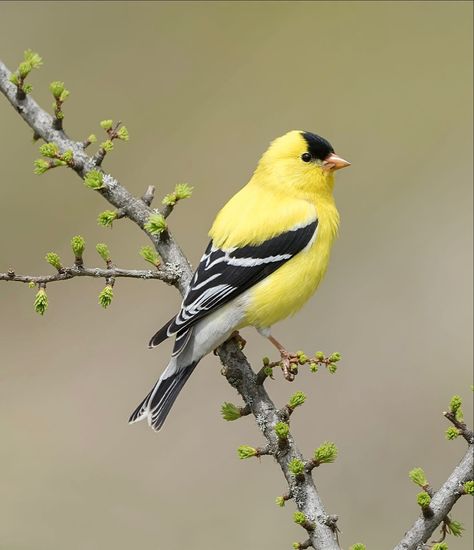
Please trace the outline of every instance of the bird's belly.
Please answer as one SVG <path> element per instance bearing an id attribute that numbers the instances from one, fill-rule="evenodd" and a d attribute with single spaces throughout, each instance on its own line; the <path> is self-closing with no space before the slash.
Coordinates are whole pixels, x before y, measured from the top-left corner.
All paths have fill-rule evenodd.
<path id="1" fill-rule="evenodd" d="M 287 263 L 282 266 L 270 276 L 252 288 L 249 294 L 250 301 L 246 313 L 246 323 L 260 329 L 268 327 L 283 319 L 296 313 L 315 292 L 327 268 L 329 257 L 329 247 L 323 247 L 316 244 L 307 251 L 300 253 Z"/>

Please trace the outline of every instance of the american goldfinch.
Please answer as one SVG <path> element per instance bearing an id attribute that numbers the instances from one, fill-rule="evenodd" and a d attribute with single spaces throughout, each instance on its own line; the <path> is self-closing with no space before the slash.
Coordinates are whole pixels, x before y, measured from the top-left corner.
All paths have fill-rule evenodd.
<path id="1" fill-rule="evenodd" d="M 178 394 L 201 359 L 228 339 L 236 330 L 252 325 L 278 348 L 283 361 L 288 363 L 291 356 L 271 334 L 271 327 L 279 321 L 297 312 L 316 290 L 327 268 L 332 245 L 338 229 L 339 217 L 333 197 L 334 172 L 351 164 L 335 154 L 329 141 L 313 133 L 302 131 L 291 131 L 272 142 L 261 158 L 251 179 L 219 212 L 209 233 L 211 240 L 194 274 L 178 313 L 152 337 L 149 346 L 154 347 L 174 335 L 174 347 L 169 364 L 151 391 L 130 417 L 131 423 L 147 418 L 150 426 L 156 430 L 160 429 Z"/>

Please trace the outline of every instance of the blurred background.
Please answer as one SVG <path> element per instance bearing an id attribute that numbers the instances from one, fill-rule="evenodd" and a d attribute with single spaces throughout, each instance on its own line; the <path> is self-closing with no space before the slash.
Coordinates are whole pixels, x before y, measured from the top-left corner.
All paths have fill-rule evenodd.
<path id="1" fill-rule="evenodd" d="M 337 174 L 336 198 L 343 222 L 327 277 L 316 296 L 297 317 L 279 324 L 273 333 L 293 350 L 341 352 L 344 358 L 336 375 L 302 373 L 291 386 L 278 375 L 268 388 L 276 403 L 282 406 L 293 391 L 304 390 L 309 400 L 291 421 L 294 435 L 307 457 L 323 440 L 334 440 L 341 452 L 335 464 L 316 470 L 316 482 L 328 512 L 338 514 L 343 548 L 361 540 L 372 550 L 393 548 L 417 516 L 416 487 L 407 479 L 408 470 L 421 465 L 435 488 L 445 480 L 465 451 L 464 440 L 446 441 L 444 431 L 449 425 L 442 415 L 454 393 L 464 397 L 467 418 L 471 418 L 472 350 L 472 4 L 466 2 L 1 2 L 0 7 L 0 57 L 13 71 L 27 47 L 40 52 L 45 66 L 31 75 L 35 99 L 50 110 L 49 82 L 63 79 L 72 95 L 65 105 L 65 128 L 76 140 L 101 131 L 100 119 L 122 120 L 131 132 L 129 144 L 119 143 L 103 164 L 138 197 L 150 183 L 157 186 L 158 200 L 183 180 L 195 187 L 193 198 L 178 205 L 168 223 L 193 264 L 200 259 L 214 214 L 248 179 L 269 141 L 291 129 L 311 130 L 325 136 L 353 166 Z M 0 394 L 1 550 L 127 550 L 141 546 L 160 549 L 287 549 L 305 533 L 292 522 L 293 504 L 281 510 L 273 502 L 286 488 L 278 467 L 269 459 L 240 462 L 235 451 L 240 444 L 261 445 L 262 437 L 251 418 L 228 424 L 219 417 L 222 401 L 240 402 L 221 374 L 216 357 L 206 357 L 188 383 L 161 433 L 155 434 L 144 424 L 127 426 L 128 416 L 158 377 L 170 354 L 170 343 L 147 351 L 148 338 L 176 312 L 180 299 L 175 290 L 156 281 L 116 281 L 114 302 L 106 312 L 96 302 L 104 282 L 78 279 L 48 286 L 50 306 L 43 319 L 33 312 L 34 291 L 21 284 L 0 284 L 1 347 Z M 33 175 L 33 162 L 39 155 L 30 130 L 0 96 L 0 272 L 13 266 L 18 273 L 39 274 L 52 271 L 43 259 L 46 252 L 56 250 L 66 263 L 72 260 L 68 242 L 77 233 L 87 238 L 86 264 L 101 265 L 94 249 L 96 242 L 108 242 L 115 263 L 124 268 L 146 267 L 137 250 L 148 241 L 133 223 L 121 219 L 110 231 L 97 226 L 95 217 L 109 206 L 69 171 L 60 169 L 40 177 Z M 466 525 L 465 537 L 448 542 L 452 550 L 472 548 L 471 501 L 464 497 L 451 516 Z M 266 340 L 246 329 L 247 353 L 257 369 L 263 355 L 275 355 Z"/>

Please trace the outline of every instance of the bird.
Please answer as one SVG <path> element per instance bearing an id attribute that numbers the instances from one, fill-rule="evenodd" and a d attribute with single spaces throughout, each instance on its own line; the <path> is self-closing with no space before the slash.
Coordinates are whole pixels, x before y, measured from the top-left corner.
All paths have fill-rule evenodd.
<path id="1" fill-rule="evenodd" d="M 129 418 L 130 424 L 145 419 L 155 431 L 160 430 L 179 393 L 201 359 L 243 328 L 249 326 L 253 327 L 279 350 L 283 365 L 288 366 L 292 356 L 272 334 L 272 325 L 296 313 L 315 292 L 326 271 L 333 242 L 338 233 L 339 217 L 333 195 L 335 171 L 351 164 L 336 154 L 333 147 L 325 138 L 308 131 L 292 130 L 272 141 L 262 156 L 249 182 L 229 200 L 217 215 L 209 232 L 210 241 L 192 277 L 178 313 L 151 338 L 148 346 L 153 349 L 169 337 L 174 337 L 174 345 L 169 363 L 152 389 Z"/>

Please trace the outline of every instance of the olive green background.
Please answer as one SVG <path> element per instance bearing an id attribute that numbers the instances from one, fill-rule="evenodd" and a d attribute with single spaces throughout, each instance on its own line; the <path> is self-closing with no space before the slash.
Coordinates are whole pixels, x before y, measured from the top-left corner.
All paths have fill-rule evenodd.
<path id="1" fill-rule="evenodd" d="M 299 315 L 278 325 L 273 332 L 291 349 L 340 351 L 344 358 L 336 375 L 302 373 L 291 386 L 278 375 L 268 389 L 280 406 L 294 390 L 305 390 L 308 403 L 293 416 L 292 429 L 306 456 L 325 439 L 336 441 L 341 453 L 335 464 L 315 470 L 315 480 L 329 513 L 338 514 L 343 548 L 362 540 L 372 550 L 391 549 L 418 515 L 415 486 L 406 477 L 410 468 L 423 465 L 434 487 L 444 481 L 465 450 L 464 441 L 445 441 L 443 412 L 455 392 L 466 398 L 466 414 L 471 418 L 472 248 L 472 4 L 468 2 L 31 2 L 0 2 L 0 57 L 13 69 L 28 46 L 44 56 L 45 65 L 31 76 L 35 99 L 50 109 L 49 81 L 63 79 L 72 93 L 65 107 L 67 132 L 77 140 L 100 131 L 100 119 L 124 120 L 132 136 L 129 144 L 118 143 L 103 165 L 137 196 L 154 183 L 160 197 L 183 180 L 195 186 L 194 198 L 179 205 L 168 223 L 192 262 L 197 262 L 207 242 L 207 231 L 216 212 L 247 180 L 269 140 L 291 129 L 308 129 L 329 138 L 338 153 L 354 164 L 337 175 L 336 196 L 343 223 L 327 277 L 318 293 Z M 285 550 L 306 534 L 292 522 L 293 504 L 281 510 L 273 500 L 286 489 L 281 473 L 271 459 L 239 461 L 234 450 L 241 444 L 261 445 L 262 437 L 251 418 L 227 425 L 219 416 L 222 401 L 240 401 L 220 374 L 216 357 L 205 358 L 181 395 L 163 431 L 156 435 L 144 424 L 127 426 L 128 415 L 149 389 L 167 362 L 170 344 L 148 352 L 147 339 L 177 310 L 178 293 L 158 282 L 117 281 L 113 305 L 105 312 L 96 303 L 103 281 L 75 280 L 48 286 L 50 306 L 43 319 L 33 312 L 34 291 L 21 284 L 0 283 L 1 346 L 0 387 L 0 550 L 260 549 Z M 70 172 L 62 168 L 38 178 L 31 169 L 38 152 L 30 130 L 0 96 L 0 271 L 36 274 L 52 271 L 42 258 L 51 249 L 70 262 L 69 241 L 77 233 L 87 238 L 87 265 L 101 265 L 93 245 L 106 241 L 119 267 L 146 267 L 137 252 L 147 237 L 125 219 L 108 231 L 95 225 L 97 214 L 109 206 Z M 464 538 L 448 542 L 451 550 L 472 548 L 471 503 L 465 497 L 452 514 L 468 528 Z M 268 343 L 248 328 L 248 354 L 257 369 L 262 355 L 275 355 Z"/>

